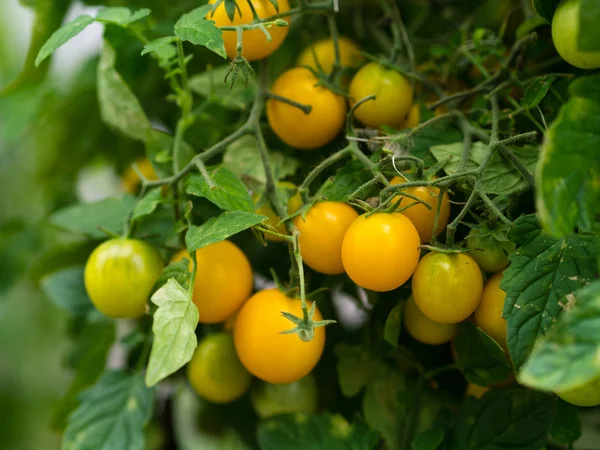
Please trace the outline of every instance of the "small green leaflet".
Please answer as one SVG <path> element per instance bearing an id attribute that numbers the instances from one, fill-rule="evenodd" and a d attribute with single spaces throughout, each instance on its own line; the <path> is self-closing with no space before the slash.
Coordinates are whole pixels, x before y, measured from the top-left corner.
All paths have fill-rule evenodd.
<path id="1" fill-rule="evenodd" d="M 331 182 L 322 190 L 321 194 L 330 201 L 346 201 L 350 195 L 356 191 L 361 186 L 371 179 L 372 177 L 368 169 L 365 168 L 364 164 L 358 161 L 348 162 L 336 172 Z M 357 196 L 362 199 L 369 191 L 366 189 Z"/>
<path id="2" fill-rule="evenodd" d="M 564 313 L 551 331 L 536 343 L 530 357 L 524 365 L 518 377 L 520 383 L 539 389 L 552 391 L 569 389 L 578 387 L 600 376 L 600 316 L 600 281 L 597 281 L 575 293 L 574 298 L 576 302 Z"/>
<path id="3" fill-rule="evenodd" d="M 176 51 L 174 47 L 170 44 L 177 41 L 177 37 L 173 36 L 166 36 L 152 41 L 145 45 L 140 55 L 144 55 L 152 52 L 161 60 L 168 60 L 176 55 Z"/>
<path id="4" fill-rule="evenodd" d="M 199 319 L 198 309 L 192 300 L 191 296 L 173 277 L 151 297 L 151 301 L 159 307 L 154 315 L 153 328 L 154 339 L 146 375 L 146 385 L 150 387 L 175 372 L 189 362 L 197 345 L 195 330 Z"/>
<path id="5" fill-rule="evenodd" d="M 559 4 L 561 0 L 532 0 L 532 4 L 536 12 L 542 17 L 549 23 L 551 23 L 555 11 Z"/>
<path id="6" fill-rule="evenodd" d="M 398 341 L 402 327 L 402 304 L 398 303 L 390 312 L 386 320 L 384 330 L 384 338 L 388 343 L 394 347 L 398 346 Z"/>
<path id="7" fill-rule="evenodd" d="M 251 105 L 255 95 L 256 85 L 254 78 L 250 79 L 248 85 L 244 87 L 243 83 L 238 83 L 231 88 L 229 84 L 225 82 L 225 78 L 230 70 L 230 65 L 227 64 L 210 69 L 203 73 L 195 75 L 189 79 L 189 84 L 191 89 L 196 93 L 230 110 L 238 111 L 247 109 Z"/>
<path id="8" fill-rule="evenodd" d="M 257 225 L 268 218 L 264 216 L 256 214 L 240 211 L 224 213 L 216 217 L 211 218 L 207 222 L 200 226 L 192 226 L 186 234 L 186 245 L 189 252 L 196 250 L 221 241 L 240 232 Z"/>
<path id="9" fill-rule="evenodd" d="M 214 21 L 206 20 L 205 17 L 211 9 L 213 5 L 204 5 L 186 14 L 182 15 L 175 25 L 174 30 L 175 35 L 184 41 L 188 41 L 195 45 L 200 45 L 206 47 L 224 58 L 227 56 L 225 49 L 221 30 L 215 25 Z"/>
<path id="10" fill-rule="evenodd" d="M 156 187 L 158 188 L 151 189 L 142 199 L 138 201 L 133 211 L 131 220 L 134 221 L 145 216 L 152 214 L 163 200 L 162 199 L 162 187 Z"/>
<path id="11" fill-rule="evenodd" d="M 157 290 L 164 286 L 172 277 L 181 286 L 185 288 L 189 283 L 190 275 L 190 259 L 184 258 L 184 260 L 173 262 L 166 266 L 159 277 L 154 286 L 154 290 Z"/>
<path id="12" fill-rule="evenodd" d="M 154 390 L 146 387 L 142 373 L 130 374 L 116 370 L 107 370 L 95 385 L 83 393 L 80 398 L 81 403 L 69 418 L 69 422 L 64 435 L 61 450 L 70 450 L 105 449 L 118 450 L 145 450 L 145 433 L 144 429 L 151 417 L 154 397 Z"/>
<path id="13" fill-rule="evenodd" d="M 536 215 L 527 215 L 518 219 L 507 237 L 520 247 L 508 257 L 511 263 L 505 271 L 501 287 L 506 293 L 506 297 L 503 316 L 507 321 L 509 351 L 517 373 L 529 356 L 537 339 L 546 334 L 564 309 L 570 309 L 576 300 L 575 292 L 597 277 L 597 262 L 600 255 L 600 238 L 593 235 L 582 235 L 571 234 L 562 239 L 554 238 L 541 231 Z"/>
<path id="14" fill-rule="evenodd" d="M 143 8 L 133 12 L 129 8 L 123 7 L 108 7 L 100 10 L 97 15 L 96 20 L 100 22 L 118 25 L 122 27 L 126 27 L 130 24 L 150 15 L 151 9 Z"/>
<path id="15" fill-rule="evenodd" d="M 335 348 L 335 354 L 338 359 L 337 366 L 338 380 L 342 393 L 346 397 L 353 397 L 359 394 L 361 390 L 365 387 L 371 378 L 374 366 L 378 361 L 364 348 L 343 343 L 339 343 Z"/>
<path id="16" fill-rule="evenodd" d="M 556 79 L 556 76 L 548 75 L 544 75 L 535 78 L 526 84 L 525 89 L 525 94 L 521 102 L 522 106 L 527 109 L 535 108 L 544 98 L 546 96 Z"/>
<path id="17" fill-rule="evenodd" d="M 79 316 L 84 315 L 94 308 L 87 294 L 84 283 L 84 266 L 79 266 L 59 270 L 43 277 L 40 281 L 40 286 L 45 295 L 58 307 L 67 311 L 71 314 Z"/>
<path id="18" fill-rule="evenodd" d="M 254 205 L 247 189 L 238 176 L 223 166 L 209 169 L 209 174 L 216 185 L 212 190 L 203 176 L 199 174 L 193 174 L 188 178 L 187 187 L 187 193 L 205 198 L 220 208 L 227 211 L 237 211 L 254 212 Z"/>

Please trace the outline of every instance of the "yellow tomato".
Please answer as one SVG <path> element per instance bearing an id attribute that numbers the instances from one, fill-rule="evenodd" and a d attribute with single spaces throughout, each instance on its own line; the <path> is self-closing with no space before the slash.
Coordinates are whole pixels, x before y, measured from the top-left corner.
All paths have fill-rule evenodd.
<path id="1" fill-rule="evenodd" d="M 432 345 L 440 345 L 450 341 L 454 338 L 457 332 L 457 326 L 454 324 L 439 324 L 433 321 L 423 314 L 415 303 L 414 299 L 411 295 L 407 301 L 402 319 L 406 330 L 413 338 L 425 344 Z"/>
<path id="2" fill-rule="evenodd" d="M 303 50 L 298 59 L 296 65 L 310 67 L 316 71 L 320 66 L 324 73 L 331 74 L 335 60 L 335 50 L 333 40 L 329 38 L 314 43 Z M 338 41 L 341 66 L 345 68 L 352 68 L 359 67 L 364 61 L 360 48 L 355 42 L 345 37 L 339 37 Z"/>
<path id="3" fill-rule="evenodd" d="M 316 86 L 318 80 L 311 71 L 305 68 L 294 68 L 279 76 L 272 88 L 272 93 L 304 105 L 309 105 L 313 108 L 309 114 L 305 114 L 301 109 L 281 101 L 273 99 L 268 100 L 266 106 L 267 116 L 270 127 L 286 144 L 299 149 L 316 149 L 329 143 L 340 133 L 345 123 L 347 108 L 344 98 L 321 86 Z"/>
<path id="4" fill-rule="evenodd" d="M 261 29 L 243 31 L 242 42 L 243 47 L 242 56 L 250 61 L 256 61 L 267 57 L 281 46 L 288 32 L 288 27 L 281 27 L 273 26 L 268 30 L 273 40 L 269 41 Z M 229 18 L 226 11 L 224 2 L 219 5 L 213 15 L 209 12 L 207 19 L 214 21 L 217 27 L 243 25 L 251 24 L 254 19 L 249 3 L 245 0 L 236 2 L 236 8 L 233 22 Z M 264 19 L 279 14 L 270 0 L 250 0 L 259 18 Z M 223 39 L 227 56 L 232 60 L 237 54 L 237 31 L 228 30 L 223 32 Z M 288 0 L 278 0 L 279 13 L 285 13 L 290 9 Z M 210 0 L 208 4 L 214 4 L 217 0 Z M 290 22 L 290 18 L 286 16 L 283 20 Z"/>
<path id="5" fill-rule="evenodd" d="M 300 233 L 300 250 L 304 263 L 316 271 L 325 274 L 340 274 L 344 272 L 344 266 L 342 262 L 342 242 L 346 232 L 358 215 L 354 209 L 345 203 L 337 202 L 320 202 L 311 208 L 306 215 L 306 221 L 299 215 L 294 222 Z"/>
<path id="6" fill-rule="evenodd" d="M 362 215 L 353 222 L 345 235 L 342 246 L 342 255 L 343 265 L 348 275 L 355 283 L 363 288 L 379 292 L 391 291 L 401 286 L 411 277 L 418 263 L 420 255 L 420 239 L 417 231 L 411 222 L 401 214 L 395 213 L 391 214 L 375 213 L 370 216 Z"/>
<path id="7" fill-rule="evenodd" d="M 280 223 L 281 219 L 272 209 L 266 199 L 264 203 L 256 209 L 256 213 L 268 217 L 267 224 L 281 234 L 288 234 L 284 223 Z M 299 192 L 295 192 L 297 193 L 289 198 L 287 204 L 287 212 L 290 216 L 301 208 L 303 203 L 302 198 Z M 266 240 L 277 242 L 283 241 L 280 237 L 265 233 L 264 235 Z M 279 186 L 286 189 L 294 190 L 297 188 L 294 184 L 287 182 L 280 182 Z M 252 196 L 255 203 L 259 201 L 259 196 Z"/>
<path id="8" fill-rule="evenodd" d="M 480 399 L 484 394 L 490 390 L 489 387 L 485 387 L 477 385 L 472 383 L 468 383 L 465 394 L 465 396 L 472 396 L 478 399 Z"/>
<path id="9" fill-rule="evenodd" d="M 483 288 L 483 281 L 481 272 L 475 260 L 469 255 L 464 253 L 450 254 L 432 252 L 425 256 L 419 263 L 414 273 L 412 281 L 412 293 L 419 309 L 428 317 L 437 323 L 446 324 L 458 323 L 468 318 L 475 310 L 479 304 Z"/>
<path id="10" fill-rule="evenodd" d="M 578 388 L 555 392 L 558 396 L 567 402 L 577 406 L 587 407 L 591 407 L 600 405 L 600 377 L 598 377 Z"/>
<path id="11" fill-rule="evenodd" d="M 193 300 L 199 311 L 199 323 L 216 323 L 223 322 L 236 312 L 249 297 L 252 291 L 253 279 L 252 269 L 248 260 L 244 253 L 232 242 L 225 240 L 200 249 L 196 251 L 197 273 L 194 284 Z M 184 258 L 191 258 L 185 249 L 174 257 L 172 261 L 178 261 Z"/>
<path id="12" fill-rule="evenodd" d="M 187 368 L 188 379 L 192 387 L 200 397 L 215 403 L 229 403 L 239 398 L 249 389 L 252 379 L 251 375 L 240 362 L 236 352 L 232 335 L 219 333 L 206 336 L 198 345 Z"/>
<path id="13" fill-rule="evenodd" d="M 143 315 L 146 311 L 148 297 L 163 268 L 163 262 L 157 252 L 148 244 L 142 241 L 129 239 L 112 239 L 101 244 L 92 252 L 86 263 L 84 275 L 85 286 L 89 297 L 96 308 L 105 315 L 112 318 L 135 318 Z"/>
<path id="14" fill-rule="evenodd" d="M 484 288 L 481 301 L 474 314 L 474 322 L 479 327 L 496 341 L 506 352 L 507 348 L 507 324 L 502 315 L 506 293 L 499 287 L 502 280 L 502 273 L 497 273 L 488 280 Z"/>
<path id="15" fill-rule="evenodd" d="M 130 165 L 123 175 L 122 183 L 124 191 L 131 194 L 136 193 L 140 187 L 141 181 L 138 175 Z M 135 163 L 142 175 L 149 180 L 157 180 L 158 177 L 152 165 L 148 159 L 144 158 L 140 158 Z"/>
<path id="16" fill-rule="evenodd" d="M 410 129 L 414 128 L 419 125 L 420 121 L 420 104 L 414 104 L 410 109 L 408 114 L 401 128 L 404 129 Z"/>
<path id="17" fill-rule="evenodd" d="M 306 343 L 296 334 L 280 334 L 294 328 L 294 324 L 280 314 L 286 312 L 302 318 L 301 302 L 297 299 L 291 299 L 287 297 L 277 289 L 271 289 L 258 292 L 245 303 L 238 315 L 234 332 L 236 350 L 243 365 L 254 375 L 264 381 L 275 384 L 290 383 L 297 381 L 309 374 L 318 362 L 323 352 L 325 341 L 325 327 L 320 327 L 315 329 L 314 339 Z M 314 316 L 315 321 L 323 320 L 321 314 L 317 307 Z"/>
<path id="18" fill-rule="evenodd" d="M 403 211 L 402 214 L 409 218 L 417 230 L 420 236 L 421 242 L 428 242 L 432 240 L 436 213 L 438 206 L 438 197 L 440 190 L 436 187 L 411 187 L 404 190 L 404 192 L 428 203 L 432 209 L 430 210 L 422 203 L 416 203 L 416 201 L 407 197 L 401 199 L 401 196 L 396 197 L 393 202 L 401 200 L 399 208 L 414 204 L 414 205 Z M 450 200 L 447 191 L 443 196 L 438 220 L 436 236 L 438 236 L 444 229 L 449 221 L 451 210 Z M 399 177 L 395 177 L 389 182 L 393 185 L 401 184 L 406 181 Z"/>
<path id="19" fill-rule="evenodd" d="M 410 110 L 413 100 L 413 91 L 411 85 L 406 78 L 395 70 L 388 69 L 376 63 L 369 63 L 359 70 L 352 80 L 349 93 L 355 103 L 366 97 L 376 94 L 376 99 L 365 102 L 355 112 L 355 117 L 366 126 L 373 128 L 379 128 L 385 125 L 396 128 L 401 128 Z"/>

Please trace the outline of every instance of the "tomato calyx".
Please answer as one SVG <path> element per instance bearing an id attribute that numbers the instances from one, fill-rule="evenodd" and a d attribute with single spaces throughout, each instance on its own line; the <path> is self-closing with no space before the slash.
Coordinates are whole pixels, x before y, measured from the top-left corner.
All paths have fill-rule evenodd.
<path id="1" fill-rule="evenodd" d="M 314 321 L 313 319 L 316 309 L 316 302 L 313 302 L 309 311 L 305 311 L 303 318 L 299 318 L 292 314 L 284 311 L 281 312 L 281 315 L 296 325 L 293 329 L 282 331 L 281 334 L 297 334 L 303 342 L 310 342 L 314 337 L 314 330 L 316 328 L 336 323 L 336 320 L 328 320 Z"/>

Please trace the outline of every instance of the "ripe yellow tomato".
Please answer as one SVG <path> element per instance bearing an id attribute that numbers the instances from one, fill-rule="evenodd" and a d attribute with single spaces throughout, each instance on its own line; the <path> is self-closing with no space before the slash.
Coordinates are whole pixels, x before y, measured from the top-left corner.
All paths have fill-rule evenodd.
<path id="1" fill-rule="evenodd" d="M 86 290 L 94 306 L 105 315 L 112 318 L 135 318 L 143 315 L 146 311 L 147 301 L 153 287 L 163 268 L 163 261 L 153 247 L 143 241 L 128 239 L 111 239 L 99 245 L 91 254 L 86 263 L 84 277 Z"/>
<path id="2" fill-rule="evenodd" d="M 413 224 L 402 214 L 395 213 L 391 214 L 375 213 L 370 216 L 362 215 L 353 222 L 345 235 L 342 246 L 342 255 L 343 265 L 350 278 L 358 285 L 366 289 L 379 292 L 391 291 L 401 286 L 411 277 L 418 263 L 420 255 L 420 241 L 418 233 Z"/>
<path id="3" fill-rule="evenodd" d="M 331 74 L 335 60 L 335 52 L 334 43 L 331 37 L 314 43 L 303 50 L 298 59 L 296 65 L 310 67 L 316 71 L 320 66 L 324 73 Z M 360 66 L 364 62 L 364 57 L 362 56 L 360 47 L 350 39 L 343 37 L 339 37 L 338 41 L 341 66 L 345 68 L 355 68 Z"/>
<path id="4" fill-rule="evenodd" d="M 379 128 L 385 125 L 396 128 L 401 128 L 410 110 L 413 100 L 413 91 L 411 85 L 405 77 L 396 71 L 382 66 L 374 62 L 366 65 L 357 72 L 351 83 L 349 93 L 355 103 L 370 95 L 377 95 L 376 99 L 368 101 L 358 107 L 354 116 L 363 124 L 371 128 Z"/>
<path id="5" fill-rule="evenodd" d="M 403 320 L 404 326 L 408 333 L 415 339 L 425 344 L 432 345 L 440 345 L 450 341 L 454 338 L 457 333 L 457 326 L 454 324 L 439 324 L 433 321 L 423 314 L 415 303 L 414 299 L 411 295 L 408 299 L 404 309 Z"/>
<path id="6" fill-rule="evenodd" d="M 273 131 L 287 144 L 295 148 L 309 150 L 321 147 L 332 141 L 341 131 L 344 126 L 347 110 L 346 102 L 344 98 L 321 86 L 316 86 L 318 80 L 311 71 L 305 68 L 298 67 L 287 71 L 277 79 L 272 88 L 272 93 L 305 105 L 309 105 L 313 108 L 309 114 L 305 114 L 301 109 L 281 101 L 272 99 L 267 101 L 266 107 L 268 122 Z"/>
<path id="7" fill-rule="evenodd" d="M 595 51 L 583 51 L 578 48 L 578 37 L 581 31 L 580 24 L 580 17 L 582 4 L 582 0 L 563 0 L 559 5 L 554 14 L 552 24 L 552 33 L 553 41 L 558 52 L 565 61 L 574 66 L 583 69 L 595 69 L 600 68 L 600 42 L 597 46 Z"/>
<path id="8" fill-rule="evenodd" d="M 481 272 L 475 260 L 469 255 L 464 253 L 450 254 L 433 252 L 426 255 L 419 263 L 414 273 L 412 281 L 412 291 L 416 304 L 425 315 L 437 323 L 446 324 L 458 323 L 468 318 L 475 310 L 479 304 L 483 288 L 483 281 Z"/>
<path id="9" fill-rule="evenodd" d="M 187 367 L 188 379 L 193 389 L 200 397 L 215 403 L 229 403 L 239 398 L 249 389 L 252 379 L 251 375 L 240 362 L 236 352 L 233 337 L 229 334 L 219 333 L 206 336 L 198 345 Z"/>
<path id="10" fill-rule="evenodd" d="M 315 328 L 314 338 L 309 342 L 303 342 L 297 334 L 281 334 L 281 332 L 293 329 L 295 325 L 280 314 L 286 312 L 302 318 L 301 302 L 297 299 L 290 299 L 277 289 L 259 291 L 244 304 L 238 315 L 234 331 L 235 346 L 240 359 L 244 366 L 254 375 L 264 381 L 275 384 L 295 382 L 308 375 L 317 364 L 323 352 L 325 341 L 325 327 Z M 314 316 L 315 321 L 323 320 L 321 314 L 317 307 Z"/>
<path id="11" fill-rule="evenodd" d="M 256 209 L 257 214 L 263 215 L 268 217 L 267 224 L 281 234 L 288 234 L 284 223 L 280 223 L 281 219 L 272 209 L 266 199 L 265 199 L 264 203 Z M 303 203 L 302 198 L 299 192 L 295 192 L 297 193 L 289 198 L 287 204 L 287 212 L 290 216 L 301 208 Z M 291 190 L 295 190 L 296 186 L 289 182 L 280 182 L 278 187 Z M 280 237 L 265 233 L 264 236 L 266 240 L 277 242 L 283 241 Z M 254 201 L 256 204 L 259 200 L 259 196 L 253 196 Z"/>
<path id="12" fill-rule="evenodd" d="M 140 187 L 141 181 L 138 175 L 130 165 L 123 175 L 122 182 L 123 188 L 127 193 L 134 194 L 137 192 Z M 148 159 L 144 158 L 139 158 L 135 163 L 142 174 L 149 180 L 157 180 L 158 177 L 152 165 Z"/>
<path id="13" fill-rule="evenodd" d="M 468 383 L 465 394 L 465 396 L 472 396 L 478 399 L 480 399 L 484 394 L 490 390 L 490 388 L 488 387 L 480 386 L 472 383 Z"/>
<path id="14" fill-rule="evenodd" d="M 250 61 L 256 61 L 267 57 L 281 46 L 288 32 L 288 27 L 281 27 L 273 26 L 268 30 L 273 40 L 268 41 L 264 33 L 259 29 L 243 31 L 242 42 L 243 47 L 242 56 Z M 245 0 L 236 2 L 236 9 L 233 22 L 229 18 L 226 11 L 224 2 L 219 5 L 213 15 L 209 12 L 207 19 L 215 22 L 217 27 L 251 24 L 254 19 L 249 3 Z M 277 10 L 269 0 L 250 0 L 259 18 L 264 19 L 278 14 Z M 223 39 L 227 56 L 232 60 L 237 54 L 237 31 L 223 31 Z M 288 0 L 278 0 L 279 13 L 284 13 L 290 9 Z M 290 17 L 284 17 L 283 20 L 290 22 Z M 210 0 L 208 4 L 214 4 L 217 0 Z"/>
<path id="15" fill-rule="evenodd" d="M 306 221 L 300 216 L 296 217 L 294 222 L 300 233 L 300 250 L 304 263 L 317 272 L 333 275 L 344 273 L 344 266 L 342 262 L 342 242 L 347 230 L 358 216 L 357 212 L 347 204 L 339 202 L 321 202 L 312 207 L 306 215 Z"/>
<path id="16" fill-rule="evenodd" d="M 598 377 L 580 387 L 562 391 L 557 391 L 554 393 L 567 402 L 577 406 L 587 407 L 591 407 L 600 405 L 600 377 Z"/>
<path id="17" fill-rule="evenodd" d="M 421 203 L 416 204 L 415 200 L 407 197 L 401 199 L 399 195 L 393 202 L 400 200 L 399 209 L 411 204 L 415 205 L 401 212 L 402 214 L 409 218 L 419 233 L 420 238 L 423 243 L 431 241 L 433 234 L 433 230 L 438 203 L 438 195 L 440 191 L 438 187 L 411 187 L 402 191 L 428 203 L 433 208 L 430 210 Z M 438 220 L 436 237 L 444 230 L 449 220 L 451 211 L 450 197 L 446 191 L 443 196 Z M 401 184 L 406 181 L 399 177 L 395 177 L 389 182 L 393 185 Z"/>
<path id="18" fill-rule="evenodd" d="M 245 254 L 232 242 L 226 240 L 201 248 L 196 252 L 197 272 L 194 284 L 193 300 L 199 311 L 199 323 L 218 323 L 226 320 L 237 311 L 250 296 L 253 284 L 253 275 L 251 266 Z M 174 256 L 173 261 L 178 261 L 184 258 L 191 258 L 185 249 Z"/>
<path id="19" fill-rule="evenodd" d="M 274 384 L 262 382 L 255 385 L 251 391 L 251 402 L 259 417 L 264 418 L 282 414 L 303 413 L 315 413 L 318 405 L 318 388 L 316 379 L 311 373 L 305 377 L 293 383 L 281 384 Z"/>
<path id="20" fill-rule="evenodd" d="M 474 314 L 474 320 L 475 324 L 491 337 L 506 351 L 507 349 L 507 325 L 506 321 L 502 316 L 506 294 L 500 287 L 502 279 L 502 273 L 497 273 L 488 280 L 484 288 L 480 303 Z"/>

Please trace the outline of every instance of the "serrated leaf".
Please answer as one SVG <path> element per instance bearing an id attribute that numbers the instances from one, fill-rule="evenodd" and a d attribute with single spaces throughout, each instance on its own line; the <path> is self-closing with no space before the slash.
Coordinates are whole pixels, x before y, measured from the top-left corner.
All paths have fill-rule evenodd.
<path id="1" fill-rule="evenodd" d="M 578 415 L 578 407 L 567 402 L 557 397 L 557 405 L 556 412 L 551 430 L 551 435 L 557 442 L 565 444 L 572 444 L 580 438 L 582 434 L 582 427 Z"/>
<path id="2" fill-rule="evenodd" d="M 576 227 L 586 230 L 590 229 L 600 209 L 600 160 L 598 153 L 600 138 L 600 75 L 578 78 L 570 86 L 571 99 L 561 108 L 558 118 L 550 127 L 543 145 L 538 172 L 539 183 L 536 192 L 536 202 L 542 223 L 547 230 L 556 235 L 564 235 L 573 231 Z"/>
<path id="3" fill-rule="evenodd" d="M 149 53 L 153 53 L 161 60 L 169 60 L 176 55 L 176 49 L 171 44 L 176 41 L 177 41 L 177 37 L 173 36 L 166 36 L 152 41 L 145 45 L 141 54 L 144 55 Z"/>
<path id="4" fill-rule="evenodd" d="M 131 220 L 135 221 L 145 216 L 152 214 L 163 200 L 162 197 L 162 187 L 158 187 L 152 189 L 141 199 L 136 203 L 132 216 Z"/>
<path id="5" fill-rule="evenodd" d="M 186 234 L 186 245 L 189 252 L 196 250 L 221 241 L 240 232 L 252 227 L 268 219 L 266 216 L 240 211 L 233 211 L 224 213 L 216 217 L 211 218 L 201 226 L 192 226 Z"/>
<path id="6" fill-rule="evenodd" d="M 530 357 L 524 365 L 518 377 L 519 381 L 523 384 L 543 390 L 555 391 L 560 390 L 567 390 L 578 387 L 600 376 L 600 361 L 597 357 L 600 353 L 600 282 L 596 281 L 590 285 L 576 292 L 569 301 L 568 309 L 548 334 L 537 341 Z"/>
<path id="7" fill-rule="evenodd" d="M 398 346 L 398 341 L 400 334 L 402 326 L 402 304 L 397 304 L 390 312 L 386 320 L 384 330 L 384 340 L 394 347 Z"/>
<path id="8" fill-rule="evenodd" d="M 443 428 L 430 428 L 416 435 L 411 444 L 411 450 L 436 450 L 442 443 L 444 439 L 444 432 Z"/>
<path id="9" fill-rule="evenodd" d="M 546 444 L 548 434 L 553 418 L 556 405 L 555 397 L 541 393 L 522 389 L 489 391 L 479 401 L 471 397 L 465 400 L 457 414 L 456 425 L 452 431 L 446 447 L 451 450 L 498 450 L 510 448 L 512 450 L 535 450 L 543 448 Z"/>
<path id="10" fill-rule="evenodd" d="M 108 125 L 136 140 L 144 142 L 150 139 L 152 127 L 140 103 L 124 80 L 115 69 L 116 53 L 111 45 L 105 40 L 98 67 L 97 75 L 98 95 L 102 120 Z"/>
<path id="11" fill-rule="evenodd" d="M 374 367 L 374 360 L 372 355 L 364 348 L 343 343 L 341 343 L 335 346 L 335 354 L 338 359 L 337 365 L 338 381 L 343 395 L 347 397 L 353 397 L 359 394 L 362 389 L 367 385 L 372 375 Z"/>
<path id="12" fill-rule="evenodd" d="M 122 371 L 114 370 L 107 370 L 95 385 L 86 391 L 80 396 L 81 404 L 69 418 L 69 422 L 64 435 L 61 450 L 70 450 L 105 449 L 118 450 L 145 450 L 145 434 L 144 429 L 151 416 L 154 396 L 154 390 L 146 387 L 142 374 L 128 374 Z"/>
<path id="13" fill-rule="evenodd" d="M 83 15 L 78 17 L 74 20 L 63 26 L 53 33 L 40 50 L 35 61 L 35 66 L 37 67 L 48 57 L 64 44 L 84 30 L 86 27 L 94 22 L 94 18 L 88 15 Z"/>
<path id="14" fill-rule="evenodd" d="M 507 361 L 507 356 L 498 343 L 473 324 L 466 322 L 460 325 L 458 334 L 454 341 L 456 350 L 458 357 L 458 362 L 463 371 L 465 378 L 470 382 L 480 386 L 486 386 L 490 384 L 505 381 L 511 372 L 511 368 Z"/>
<path id="15" fill-rule="evenodd" d="M 150 15 L 151 11 L 150 9 L 145 8 L 132 12 L 129 8 L 123 7 L 108 7 L 100 10 L 97 15 L 96 20 L 105 23 L 118 25 L 123 27 L 127 27 L 130 24 Z"/>
<path id="16" fill-rule="evenodd" d="M 563 310 L 571 307 L 575 298 L 574 293 L 597 276 L 596 263 L 600 254 L 600 239 L 592 235 L 569 235 L 562 239 L 551 237 L 541 230 L 535 214 L 518 218 L 508 237 L 519 246 L 509 257 L 511 264 L 504 274 L 500 288 L 506 292 L 506 297 L 503 315 L 508 325 L 508 348 L 517 373 L 526 361 L 537 339 L 547 333 Z"/>
<path id="17" fill-rule="evenodd" d="M 600 22 L 600 3 L 596 0 L 580 0 L 579 5 L 578 30 L 577 41 L 577 50 L 584 52 L 600 52 L 600 27 L 597 26 Z"/>
<path id="18" fill-rule="evenodd" d="M 84 267 L 80 266 L 63 269 L 49 274 L 43 277 L 40 281 L 40 287 L 48 299 L 58 307 L 67 311 L 71 314 L 78 316 L 84 315 L 95 308 L 88 297 L 84 282 Z"/>
<path id="19" fill-rule="evenodd" d="M 154 315 L 153 328 L 154 339 L 146 375 L 146 385 L 150 387 L 178 370 L 190 361 L 197 345 L 197 340 L 195 331 L 199 318 L 198 310 L 188 292 L 174 279 L 170 279 L 162 288 L 152 295 L 151 301 L 159 307 Z"/>
<path id="20" fill-rule="evenodd" d="M 194 92 L 228 109 L 238 111 L 247 109 L 252 103 L 255 96 L 256 84 L 255 80 L 251 78 L 246 86 L 242 83 L 238 83 L 233 86 L 225 82 L 225 78 L 230 69 L 230 65 L 224 65 L 206 71 L 200 74 L 191 77 L 189 81 L 190 87 Z"/>
<path id="21" fill-rule="evenodd" d="M 122 199 L 110 198 L 95 203 L 79 204 L 74 204 L 67 207 L 56 212 L 50 216 L 49 222 L 53 225 L 76 234 L 82 235 L 94 239 L 99 239 L 106 238 L 107 234 L 101 229 L 105 229 L 114 234 L 122 234 L 126 219 L 134 207 L 135 202 L 133 198 L 125 195 Z"/>
<path id="22" fill-rule="evenodd" d="M 350 424 L 340 415 L 332 415 L 327 413 L 319 415 L 300 414 L 276 416 L 261 423 L 258 428 L 258 442 L 261 450 L 315 450 L 319 449 L 336 450 L 373 450 L 380 441 L 378 434 L 361 423 Z"/>
<path id="23" fill-rule="evenodd" d="M 254 205 L 247 189 L 238 176 L 223 166 L 218 166 L 209 170 L 212 180 L 216 185 L 212 190 L 203 176 L 199 174 L 193 174 L 188 178 L 187 187 L 187 193 L 205 198 L 220 208 L 227 211 L 238 211 L 254 212 Z"/>
<path id="24" fill-rule="evenodd" d="M 533 8 L 534 6 L 535 11 L 549 23 L 552 23 L 552 19 L 555 11 L 559 4 L 561 0 L 532 0 Z"/>
<path id="25" fill-rule="evenodd" d="M 527 109 L 531 109 L 536 107 L 542 101 L 549 91 L 557 77 L 550 75 L 543 75 L 532 80 L 525 86 L 525 94 L 521 102 L 522 106 Z"/>
<path id="26" fill-rule="evenodd" d="M 174 30 L 175 35 L 184 41 L 188 41 L 195 45 L 199 45 L 204 46 L 210 50 L 225 58 L 227 57 L 223 40 L 223 32 L 216 26 L 214 21 L 204 19 L 213 6 L 211 5 L 204 5 L 186 14 L 182 15 L 175 25 Z"/>

